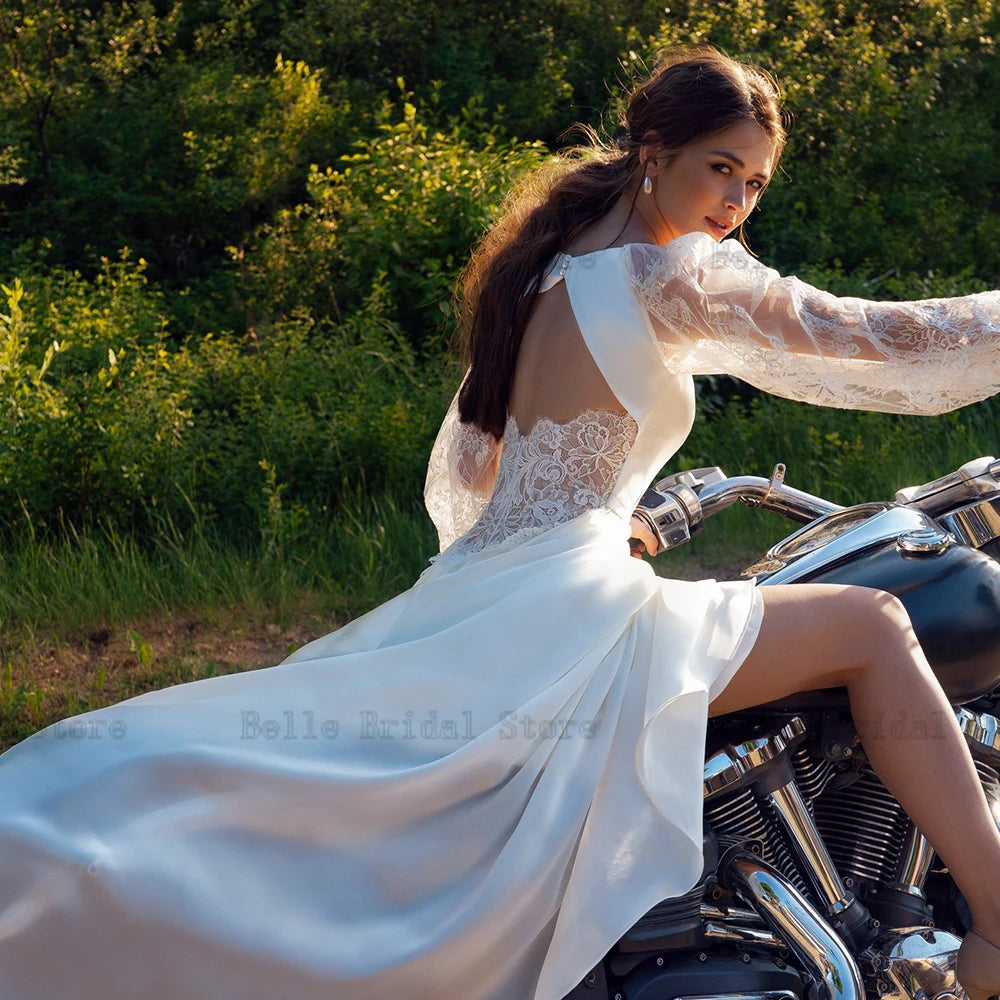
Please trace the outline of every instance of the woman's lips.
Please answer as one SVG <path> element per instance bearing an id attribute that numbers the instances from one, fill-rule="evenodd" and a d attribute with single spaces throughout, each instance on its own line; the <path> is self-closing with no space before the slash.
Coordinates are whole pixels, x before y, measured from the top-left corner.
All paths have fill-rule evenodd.
<path id="1" fill-rule="evenodd" d="M 714 232 L 722 236 L 726 235 L 732 227 L 732 223 L 724 220 L 720 220 L 710 217 L 706 217 L 706 219 L 712 228 Z"/>

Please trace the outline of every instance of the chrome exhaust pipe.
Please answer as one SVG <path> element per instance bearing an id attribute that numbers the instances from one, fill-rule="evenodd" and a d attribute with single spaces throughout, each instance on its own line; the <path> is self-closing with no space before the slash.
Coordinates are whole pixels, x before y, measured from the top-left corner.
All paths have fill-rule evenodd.
<path id="1" fill-rule="evenodd" d="M 866 1000 L 859 967 L 843 942 L 819 913 L 788 880 L 771 866 L 744 849 L 734 848 L 723 855 L 717 868 L 720 884 L 737 893 L 758 912 L 769 928 L 782 938 L 815 981 L 818 996 L 831 1000 Z"/>

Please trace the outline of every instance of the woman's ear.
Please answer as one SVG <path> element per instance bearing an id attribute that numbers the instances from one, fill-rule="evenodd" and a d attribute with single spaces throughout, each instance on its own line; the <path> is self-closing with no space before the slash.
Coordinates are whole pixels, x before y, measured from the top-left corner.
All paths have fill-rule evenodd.
<path id="1" fill-rule="evenodd" d="M 662 145 L 659 134 L 653 130 L 649 130 L 644 134 L 639 151 L 639 159 L 645 176 L 654 176 L 658 169 L 656 161 Z"/>
<path id="2" fill-rule="evenodd" d="M 640 161 L 647 177 L 654 177 L 668 166 L 673 158 L 674 154 L 663 147 L 661 143 L 644 143 L 640 149 Z"/>

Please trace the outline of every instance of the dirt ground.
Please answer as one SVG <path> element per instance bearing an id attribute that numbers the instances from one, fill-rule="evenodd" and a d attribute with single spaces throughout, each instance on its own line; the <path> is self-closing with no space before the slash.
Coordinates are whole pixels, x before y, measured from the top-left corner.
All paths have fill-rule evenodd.
<path id="1" fill-rule="evenodd" d="M 19 667 L 31 673 L 33 682 L 40 687 L 58 686 L 66 677 L 97 677 L 102 670 L 109 677 L 131 672 L 145 666 L 139 645 L 147 643 L 149 663 L 182 661 L 211 665 L 216 674 L 277 664 L 296 648 L 331 630 L 331 623 L 310 612 L 302 620 L 286 626 L 264 620 L 256 621 L 243 617 L 201 619 L 188 615 L 165 615 L 114 628 L 101 628 L 82 637 L 56 641 L 37 636 L 28 644 L 18 643 Z"/>

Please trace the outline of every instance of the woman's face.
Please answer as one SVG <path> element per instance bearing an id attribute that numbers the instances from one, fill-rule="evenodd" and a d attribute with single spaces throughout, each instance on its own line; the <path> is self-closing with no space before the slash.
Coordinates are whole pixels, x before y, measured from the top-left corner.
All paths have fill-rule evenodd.
<path id="1" fill-rule="evenodd" d="M 654 188 L 649 196 L 640 190 L 637 207 L 661 245 L 689 232 L 704 232 L 720 240 L 744 221 L 756 205 L 760 193 L 770 178 L 775 156 L 774 144 L 755 122 L 747 121 L 729 127 L 672 154 L 651 147 L 646 163 L 646 170 Z"/>

